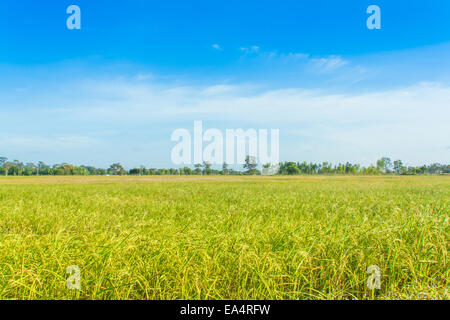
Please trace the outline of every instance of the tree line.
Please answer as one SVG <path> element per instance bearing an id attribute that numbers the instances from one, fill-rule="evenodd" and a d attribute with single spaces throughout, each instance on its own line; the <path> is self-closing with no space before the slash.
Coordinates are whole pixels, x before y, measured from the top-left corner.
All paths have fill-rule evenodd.
<path id="1" fill-rule="evenodd" d="M 84 165 L 78 166 L 66 163 L 60 164 L 48 165 L 41 161 L 37 163 L 24 163 L 17 160 L 10 161 L 5 157 L 0 157 L 0 175 L 7 176 L 53 176 L 76 175 L 82 176 L 93 175 L 134 175 L 138 176 L 151 175 L 260 175 L 265 173 L 281 175 L 319 175 L 324 174 L 359 175 L 379 175 L 383 174 L 398 175 L 422 175 L 429 174 L 433 175 L 450 174 L 450 165 L 435 163 L 429 165 L 415 166 L 407 166 L 400 160 L 393 161 L 386 156 L 376 161 L 376 165 L 372 165 L 365 167 L 358 164 L 346 163 L 332 164 L 328 162 L 316 163 L 308 162 L 282 162 L 275 166 L 268 164 L 264 165 L 260 171 L 253 157 L 247 156 L 245 162 L 241 170 L 231 169 L 225 162 L 220 170 L 214 169 L 210 163 L 195 164 L 192 168 L 190 167 L 162 169 L 141 167 L 127 170 L 119 163 L 114 163 L 108 169 Z"/>

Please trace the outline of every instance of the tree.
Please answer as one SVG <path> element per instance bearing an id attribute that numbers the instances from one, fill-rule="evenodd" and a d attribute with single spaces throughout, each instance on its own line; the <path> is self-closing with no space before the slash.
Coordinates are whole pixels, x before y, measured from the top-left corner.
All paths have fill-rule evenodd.
<path id="1" fill-rule="evenodd" d="M 24 171 L 23 170 L 25 167 L 25 165 L 23 164 L 24 163 L 18 160 L 14 160 L 13 162 L 16 167 L 20 169 L 20 171 Z"/>
<path id="2" fill-rule="evenodd" d="M 134 169 L 130 169 L 129 174 L 132 175 L 137 175 L 141 176 L 143 173 L 143 169 L 139 168 L 132 168 Z"/>
<path id="3" fill-rule="evenodd" d="M 392 167 L 392 162 L 390 158 L 386 157 L 382 157 L 381 159 L 377 160 L 377 167 L 378 171 L 385 174 L 393 172 L 391 171 Z"/>
<path id="4" fill-rule="evenodd" d="M 61 167 L 64 171 L 64 175 L 74 175 L 74 166 L 70 164 L 66 163 L 65 163 L 61 165 Z"/>
<path id="5" fill-rule="evenodd" d="M 384 173 L 385 173 L 385 167 L 386 165 L 385 158 L 380 158 L 382 159 L 377 160 L 377 168 L 379 172 Z"/>
<path id="6" fill-rule="evenodd" d="M 38 172 L 38 169 L 36 165 L 32 163 L 28 163 L 25 165 L 24 174 L 29 176 L 34 174 Z"/>
<path id="7" fill-rule="evenodd" d="M 429 166 L 429 173 L 432 174 L 442 174 L 445 166 L 438 163 L 434 163 Z"/>
<path id="8" fill-rule="evenodd" d="M 105 175 L 106 173 L 114 175 L 124 175 L 128 174 L 135 175 L 188 175 L 193 174 L 220 175 L 247 175 L 258 174 L 271 175 L 280 174 L 285 175 L 308 174 L 360 174 L 373 175 L 391 173 L 402 175 L 435 174 L 450 174 L 450 165 L 446 164 L 434 163 L 429 165 L 415 166 L 405 166 L 401 160 L 392 161 L 386 157 L 377 160 L 376 166 L 362 167 L 358 164 L 353 164 L 349 162 L 334 165 L 327 162 L 320 163 L 294 162 L 283 162 L 275 165 L 268 163 L 262 166 L 262 172 L 257 169 L 257 165 L 255 157 L 247 156 L 243 167 L 245 170 L 240 171 L 229 168 L 227 163 L 223 163 L 222 171 L 212 169 L 212 164 L 206 161 L 201 164 L 195 164 L 195 171 L 187 167 L 176 169 L 172 168 L 166 169 L 146 169 L 144 165 L 139 168 L 133 168 L 128 173 L 120 163 L 115 163 L 108 169 L 98 168 L 91 166 L 76 166 L 66 163 L 60 164 L 56 164 L 51 167 L 40 161 L 36 165 L 32 163 L 28 163 L 24 164 L 17 159 L 10 163 L 6 157 L 0 157 L 0 175 L 11 176 L 26 175 L 26 176 L 35 175 Z"/>
<path id="9" fill-rule="evenodd" d="M 192 170 L 188 167 L 182 167 L 184 168 L 180 169 L 180 174 L 185 175 L 190 175 L 192 174 Z"/>
<path id="10" fill-rule="evenodd" d="M 43 162 L 44 161 L 39 161 L 37 165 L 37 175 L 43 174 L 47 174 L 48 176 L 50 167 Z"/>
<path id="11" fill-rule="evenodd" d="M 395 161 L 394 162 L 394 170 L 395 174 L 398 174 L 399 175 L 403 173 L 403 164 L 401 160 L 397 160 Z"/>
<path id="12" fill-rule="evenodd" d="M 88 169 L 84 166 L 75 166 L 72 171 L 73 173 L 73 175 L 85 176 L 90 174 Z"/>
<path id="13" fill-rule="evenodd" d="M 212 173 L 212 169 L 211 168 L 212 164 L 210 162 L 206 161 L 204 161 L 203 164 L 203 169 L 204 167 L 203 174 L 210 175 Z"/>
<path id="14" fill-rule="evenodd" d="M 245 164 L 243 166 L 244 169 L 247 169 L 246 174 L 253 175 L 258 173 L 257 167 L 256 158 L 252 156 L 247 156 L 245 160 Z"/>
<path id="15" fill-rule="evenodd" d="M 195 164 L 194 166 L 195 168 L 194 172 L 195 171 L 197 175 L 201 175 L 202 173 L 202 168 L 201 170 L 202 165 L 198 163 L 199 164 Z"/>
<path id="16" fill-rule="evenodd" d="M 125 175 L 126 172 L 122 165 L 119 163 L 113 163 L 108 170 L 108 173 L 114 175 Z"/>
<path id="17" fill-rule="evenodd" d="M 4 164 L 4 168 L 6 173 L 6 175 L 13 175 L 15 176 L 23 174 L 21 169 L 18 165 L 18 161 L 16 160 L 13 162 L 7 162 Z"/>
<path id="18" fill-rule="evenodd" d="M 390 158 L 388 157 L 383 157 L 382 160 L 384 160 L 384 173 L 391 173 L 392 171 L 391 172 L 392 166 L 392 162 Z"/>
<path id="19" fill-rule="evenodd" d="M 296 163 L 292 162 L 287 162 L 286 167 L 286 171 L 288 175 L 297 175 L 301 173 L 300 169 L 299 168 Z"/>
<path id="20" fill-rule="evenodd" d="M 228 175 L 229 173 L 228 164 L 225 162 L 224 162 L 222 167 L 222 171 L 224 175 Z"/>
<path id="21" fill-rule="evenodd" d="M 0 167 L 3 167 L 4 169 L 4 175 L 7 176 L 7 173 L 8 171 L 5 165 L 7 162 L 8 158 L 6 157 L 0 157 Z"/>

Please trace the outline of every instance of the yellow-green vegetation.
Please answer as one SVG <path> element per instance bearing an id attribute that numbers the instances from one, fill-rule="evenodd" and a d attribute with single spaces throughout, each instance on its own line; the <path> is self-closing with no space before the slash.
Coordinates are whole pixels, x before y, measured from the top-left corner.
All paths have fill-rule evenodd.
<path id="1" fill-rule="evenodd" d="M 449 299 L 449 215 L 450 177 L 294 177 L 73 177 L 22 177 L 0 178 L 0 299 L 373 299 Z M 66 268 L 76 264 L 81 270 L 81 290 L 68 290 Z M 382 273 L 380 290 L 367 289 L 367 268 L 371 265 L 379 266 Z"/>

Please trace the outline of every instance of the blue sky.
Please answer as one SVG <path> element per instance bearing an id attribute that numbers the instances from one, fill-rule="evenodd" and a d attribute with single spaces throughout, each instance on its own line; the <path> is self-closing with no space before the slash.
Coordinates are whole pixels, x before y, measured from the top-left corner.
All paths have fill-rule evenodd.
<path id="1" fill-rule="evenodd" d="M 170 1 L 59 1 L 3 0 L 0 9 L 0 155 L 24 161 L 66 162 L 105 166 L 118 161 L 129 167 L 144 165 L 151 167 L 171 166 L 170 152 L 175 143 L 170 141 L 171 134 L 177 127 L 192 130 L 193 120 L 203 120 L 205 128 L 280 128 L 280 156 L 282 160 L 309 161 L 350 161 L 369 164 L 384 155 L 402 159 L 411 165 L 450 160 L 449 125 L 450 81 L 450 2 L 446 0 L 416 1 Z M 366 28 L 367 7 L 373 3 L 381 8 L 382 30 L 370 30 Z M 82 30 L 68 30 L 66 9 L 71 3 L 81 7 Z"/>

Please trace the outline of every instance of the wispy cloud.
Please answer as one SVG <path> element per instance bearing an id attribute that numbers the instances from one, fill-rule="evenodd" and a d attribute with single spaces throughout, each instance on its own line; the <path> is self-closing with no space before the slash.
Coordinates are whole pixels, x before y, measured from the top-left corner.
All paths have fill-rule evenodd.
<path id="1" fill-rule="evenodd" d="M 253 45 L 255 46 L 247 47 L 242 47 L 241 46 L 240 51 L 244 53 L 244 55 L 255 54 L 259 52 L 260 48 L 259 46 Z"/>
<path id="2" fill-rule="evenodd" d="M 45 101 L 47 108 L 25 114 L 18 111 L 9 118 L 24 121 L 40 118 L 41 125 L 48 129 L 54 127 L 55 134 L 61 133 L 60 138 L 46 139 L 39 135 L 22 137 L 7 137 L 0 141 L 0 147 L 7 149 L 17 145 L 24 146 L 51 146 L 55 148 L 90 147 L 98 140 L 99 136 L 65 136 L 56 123 L 64 123 L 69 127 L 91 125 L 105 130 L 119 127 L 132 133 L 136 128 L 147 127 L 149 132 L 153 131 L 152 124 L 162 124 L 166 127 L 176 129 L 180 123 L 190 124 L 195 120 L 202 120 L 213 125 L 218 122 L 234 129 L 237 120 L 244 126 L 255 126 L 271 128 L 281 128 L 286 153 L 296 150 L 306 150 L 314 145 L 314 154 L 319 159 L 335 160 L 341 155 L 349 159 L 372 158 L 382 154 L 389 154 L 414 161 L 438 161 L 450 156 L 448 148 L 448 125 L 450 98 L 450 86 L 436 83 L 422 83 L 412 86 L 395 89 L 361 93 L 351 93 L 331 94 L 323 89 L 309 90 L 294 88 L 273 90 L 236 84 L 218 84 L 210 86 L 177 86 L 105 80 L 71 85 L 65 90 L 79 93 L 61 107 L 58 97 Z M 8 125 L 17 126 L 13 119 Z M 301 156 L 292 154 L 293 159 Z M 56 90 L 47 89 L 55 94 Z"/>
<path id="3" fill-rule="evenodd" d="M 190 128 L 194 120 L 203 120 L 206 126 L 229 128 L 280 128 L 282 159 L 370 162 L 382 155 L 405 159 L 417 164 L 425 162 L 446 162 L 450 157 L 450 148 L 448 144 L 450 109 L 450 86 L 447 73 L 436 82 L 422 81 L 436 78 L 434 73 L 414 76 L 410 71 L 417 59 L 407 62 L 402 54 L 387 57 L 351 58 L 335 55 L 317 56 L 300 52 L 282 53 L 266 50 L 256 46 L 234 51 L 235 60 L 238 53 L 240 58 L 227 74 L 214 70 L 214 79 L 195 74 L 164 74 L 138 66 L 115 68 L 111 66 L 92 70 L 77 65 L 71 69 L 58 66 L 46 66 L 36 70 L 11 70 L 1 73 L 0 106 L 2 125 L 0 132 L 0 152 L 8 156 L 27 160 L 27 152 L 45 151 L 53 161 L 59 161 L 59 154 L 65 154 L 67 161 L 81 154 L 86 159 L 115 159 L 122 162 L 127 156 L 133 164 L 134 159 L 160 157 L 161 166 L 167 164 L 171 149 L 170 132 L 179 127 Z M 443 53 L 435 53 L 442 68 L 439 72 L 449 69 Z M 287 76 L 305 80 L 301 83 L 287 82 Z M 364 88 L 355 88 L 354 81 L 366 81 Z M 426 51 L 416 54 L 424 59 L 429 56 Z M 372 75 L 371 82 L 365 80 Z M 270 82 L 275 78 L 281 82 Z"/>
<path id="4" fill-rule="evenodd" d="M 82 149 L 100 144 L 100 141 L 91 137 L 85 136 L 41 136 L 21 134 L 0 133 L 0 148 L 5 149 L 25 149 L 29 151 L 52 151 L 73 150 Z"/>
<path id="5" fill-rule="evenodd" d="M 313 56 L 307 53 L 296 52 L 280 53 L 277 51 L 262 51 L 259 47 L 255 46 L 256 47 L 244 48 L 239 49 L 244 53 L 243 58 L 251 58 L 266 64 L 285 65 L 289 65 L 296 68 L 301 67 L 310 72 L 321 73 L 331 73 L 347 65 L 350 65 L 350 61 L 345 59 L 341 56 L 337 55 L 319 56 Z"/>
<path id="6" fill-rule="evenodd" d="M 213 44 L 212 47 L 213 48 L 220 51 L 221 50 L 222 50 L 221 46 L 218 44 Z"/>
<path id="7" fill-rule="evenodd" d="M 155 76 L 151 73 L 140 73 L 136 75 L 136 79 L 139 81 L 143 81 L 153 79 L 154 77 Z"/>
<path id="8" fill-rule="evenodd" d="M 336 70 L 350 63 L 346 60 L 339 56 L 332 55 L 328 57 L 316 58 L 311 58 L 310 61 L 311 67 L 319 71 L 320 72 L 331 72 Z"/>

